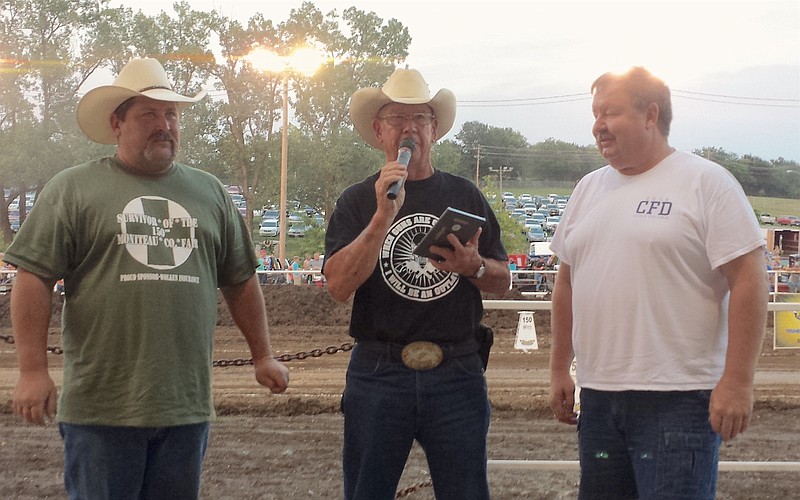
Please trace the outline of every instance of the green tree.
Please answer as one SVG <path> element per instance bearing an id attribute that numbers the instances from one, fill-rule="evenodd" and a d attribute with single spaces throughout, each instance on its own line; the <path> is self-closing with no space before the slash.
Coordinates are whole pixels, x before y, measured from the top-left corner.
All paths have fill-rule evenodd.
<path id="1" fill-rule="evenodd" d="M 461 147 L 457 142 L 449 140 L 435 142 L 431 152 L 431 160 L 435 169 L 463 176 L 464 171 L 460 166 L 462 151 Z M 473 174 L 470 178 L 475 180 L 474 169 Z"/>
<path id="2" fill-rule="evenodd" d="M 3 140 L 4 158 L 0 160 L 0 172 L 5 187 L 14 186 L 10 198 L 3 200 L 6 209 L 17 193 L 23 193 L 31 189 L 39 191 L 45 182 L 55 173 L 74 162 L 79 149 L 74 146 L 79 135 L 74 119 L 74 110 L 82 74 L 75 61 L 79 59 L 73 40 L 86 28 L 102 3 L 77 0 L 8 0 L 0 5 L 0 60 L 9 61 L 11 72 L 1 71 L 4 91 L 0 95 L 0 136 Z M 7 242 L 12 236 L 7 214 L 0 221 L 0 229 Z M 26 205 L 23 201 L 20 205 L 20 220 L 24 222 Z"/>
<path id="3" fill-rule="evenodd" d="M 589 172 L 607 164 L 594 146 L 583 147 L 550 138 L 532 146 L 530 152 L 534 166 L 531 170 L 531 178 L 537 180 L 560 181 L 566 181 L 574 184 L 582 177 Z"/>
<path id="4" fill-rule="evenodd" d="M 522 134 L 510 128 L 499 128 L 475 121 L 471 121 L 463 124 L 461 129 L 455 137 L 462 147 L 461 161 L 458 174 L 468 178 L 475 178 L 477 157 L 480 153 L 480 162 L 479 173 L 482 178 L 503 167 L 512 168 L 508 175 L 508 179 L 523 177 L 526 164 L 524 152 L 529 145 Z"/>

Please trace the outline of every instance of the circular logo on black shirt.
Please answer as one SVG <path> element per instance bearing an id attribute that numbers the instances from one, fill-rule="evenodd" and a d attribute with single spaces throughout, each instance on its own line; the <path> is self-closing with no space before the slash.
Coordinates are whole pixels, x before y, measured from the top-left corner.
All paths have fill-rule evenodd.
<path id="1" fill-rule="evenodd" d="M 380 264 L 384 281 L 395 293 L 409 299 L 424 302 L 434 300 L 450 293 L 459 281 L 459 274 L 438 270 L 430 263 L 428 258 L 414 254 L 413 250 L 418 242 L 430 231 L 439 217 L 421 213 L 409 215 L 396 221 L 388 232 L 381 249 Z"/>

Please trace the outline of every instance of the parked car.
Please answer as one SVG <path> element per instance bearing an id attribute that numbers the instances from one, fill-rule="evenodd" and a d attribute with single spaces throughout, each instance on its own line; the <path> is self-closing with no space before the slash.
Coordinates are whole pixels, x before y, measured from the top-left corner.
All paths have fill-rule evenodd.
<path id="1" fill-rule="evenodd" d="M 759 219 L 762 224 L 771 225 L 776 223 L 776 218 L 767 213 L 762 213 L 759 215 Z"/>
<path id="2" fill-rule="evenodd" d="M 530 242 L 543 242 L 547 241 L 547 235 L 542 226 L 536 224 L 529 228 L 526 234 L 527 240 Z"/>
<path id="3" fill-rule="evenodd" d="M 800 226 L 800 217 L 792 215 L 783 215 L 776 218 L 776 223 L 783 225 L 795 225 Z"/>
<path id="4" fill-rule="evenodd" d="M 287 237 L 304 237 L 306 232 L 306 228 L 305 224 L 301 223 L 293 223 L 288 227 L 287 232 Z"/>
<path id="5" fill-rule="evenodd" d="M 280 231 L 279 222 L 277 218 L 275 219 L 262 219 L 259 228 L 259 235 L 263 237 L 277 237 Z"/>
<path id="6" fill-rule="evenodd" d="M 243 202 L 237 202 L 236 205 L 237 209 L 242 216 L 245 217 L 247 216 L 247 206 L 245 201 L 241 201 Z"/>
<path id="7" fill-rule="evenodd" d="M 528 228 L 529 229 L 534 226 L 540 226 L 541 228 L 541 222 L 538 220 L 532 217 L 527 217 L 523 220 L 523 224 L 527 232 Z"/>
<path id="8" fill-rule="evenodd" d="M 561 217 L 559 216 L 551 216 L 546 218 L 545 227 L 549 232 L 554 233 L 559 225 Z"/>
<path id="9" fill-rule="evenodd" d="M 543 213 L 537 212 L 533 214 L 528 217 L 531 218 L 535 220 L 537 224 L 538 224 L 544 228 L 545 224 L 547 216 L 546 217 Z"/>
<path id="10" fill-rule="evenodd" d="M 280 213 L 279 210 L 271 209 L 264 209 L 261 214 L 262 220 L 266 220 L 268 219 L 277 221 L 279 218 Z"/>

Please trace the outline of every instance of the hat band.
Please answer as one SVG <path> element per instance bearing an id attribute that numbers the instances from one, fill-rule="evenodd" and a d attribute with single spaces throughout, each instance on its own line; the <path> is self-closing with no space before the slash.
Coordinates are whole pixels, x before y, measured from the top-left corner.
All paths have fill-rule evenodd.
<path id="1" fill-rule="evenodd" d="M 162 89 L 171 91 L 173 90 L 169 87 L 163 86 L 149 86 L 151 87 L 146 87 L 141 89 L 138 91 L 139 93 L 144 92 L 150 90 L 158 89 Z"/>

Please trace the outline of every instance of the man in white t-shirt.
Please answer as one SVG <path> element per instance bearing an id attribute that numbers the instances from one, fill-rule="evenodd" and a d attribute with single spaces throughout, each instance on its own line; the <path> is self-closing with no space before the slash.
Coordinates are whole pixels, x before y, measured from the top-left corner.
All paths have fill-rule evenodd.
<path id="1" fill-rule="evenodd" d="M 550 405 L 558 421 L 574 424 L 578 421 L 581 473 L 580 498 L 669 498 L 714 499 L 720 440 L 728 441 L 748 428 L 753 404 L 753 377 L 766 326 L 767 281 L 763 261 L 763 237 L 742 188 L 732 175 L 717 164 L 691 154 L 676 151 L 668 143 L 671 115 L 670 88 L 643 68 L 634 68 L 621 75 L 605 73 L 592 84 L 594 129 L 597 146 L 610 165 L 586 175 L 576 187 L 550 247 L 561 260 L 553 294 Z M 568 371 L 574 355 L 577 362 L 577 384 L 580 388 L 580 418 L 573 410 L 575 384 Z"/>

